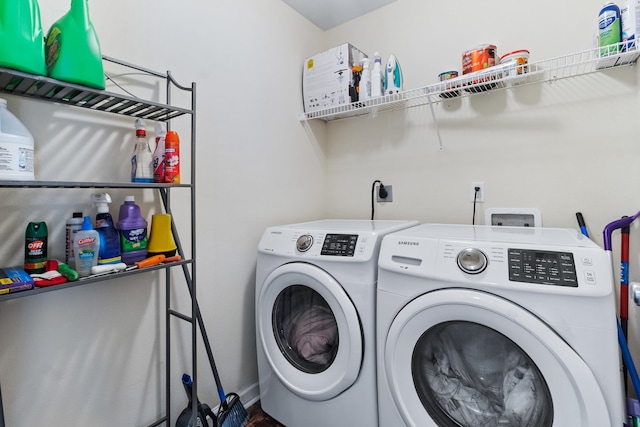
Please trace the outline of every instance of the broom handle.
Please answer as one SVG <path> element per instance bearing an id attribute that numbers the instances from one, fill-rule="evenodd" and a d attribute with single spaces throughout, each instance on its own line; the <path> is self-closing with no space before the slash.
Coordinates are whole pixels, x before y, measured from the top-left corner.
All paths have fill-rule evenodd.
<path id="1" fill-rule="evenodd" d="M 629 251 L 630 225 L 627 225 L 621 228 L 621 252 L 620 293 L 619 297 L 620 307 L 620 321 L 622 333 L 626 343 L 628 337 L 628 303 L 629 297 L 628 293 L 629 275 Z M 627 373 L 629 369 L 623 358 L 623 368 L 625 392 L 627 391 L 628 385 Z"/>
<path id="2" fill-rule="evenodd" d="M 0 427 L 5 427 L 4 415 L 2 399 L 2 395 L 1 388 L 0 389 Z"/>
<path id="3" fill-rule="evenodd" d="M 223 388 L 216 365 L 202 316 L 200 310 L 198 302 L 196 297 L 195 307 L 196 305 L 196 318 L 203 340 L 208 358 L 215 380 L 221 404 L 224 410 L 228 410 L 228 405 L 226 401 L 226 395 Z M 191 297 L 193 297 L 192 288 L 192 280 L 188 270 L 186 264 L 182 265 L 189 292 Z"/>
<path id="4" fill-rule="evenodd" d="M 215 380 L 221 404 L 224 410 L 228 410 L 228 405 L 226 401 L 226 395 L 222 386 L 207 334 L 201 314 L 198 302 L 196 297 L 195 304 L 196 316 L 200 331 L 202 336 L 209 361 Z M 172 214 L 171 219 L 171 228 L 172 234 L 176 243 L 178 253 L 184 260 L 185 257 L 179 237 L 179 233 L 177 233 Z M 189 292 L 191 298 L 193 299 L 192 278 L 186 264 L 182 264 L 183 273 Z M 161 196 L 167 213 L 171 213 L 169 207 L 167 191 L 160 191 Z"/>

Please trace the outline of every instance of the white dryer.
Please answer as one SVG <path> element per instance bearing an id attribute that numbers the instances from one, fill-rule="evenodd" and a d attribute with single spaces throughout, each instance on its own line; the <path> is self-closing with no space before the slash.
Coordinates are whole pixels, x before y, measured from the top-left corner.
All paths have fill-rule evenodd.
<path id="1" fill-rule="evenodd" d="M 377 306 L 378 387 L 380 426 L 463 427 L 493 426 L 580 427 L 621 427 L 625 421 L 621 365 L 618 345 L 613 280 L 609 255 L 577 230 L 533 228 L 425 224 L 384 237 L 380 255 Z"/>
<path id="2" fill-rule="evenodd" d="M 369 427 L 378 426 L 377 413 L 375 347 L 375 303 L 378 255 L 383 235 L 416 225 L 418 221 L 399 221 L 325 220 L 267 228 L 259 242 L 256 277 L 256 319 L 257 351 L 261 406 L 270 416 L 289 427 L 324 427 L 328 426 Z"/>

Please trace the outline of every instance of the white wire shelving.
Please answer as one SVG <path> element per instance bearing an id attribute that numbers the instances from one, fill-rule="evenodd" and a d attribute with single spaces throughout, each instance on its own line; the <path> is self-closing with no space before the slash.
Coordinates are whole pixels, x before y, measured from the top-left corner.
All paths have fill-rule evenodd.
<path id="1" fill-rule="evenodd" d="M 301 122 L 317 119 L 327 122 L 375 113 L 409 108 L 428 104 L 433 109 L 433 104 L 450 98 L 471 96 L 491 90 L 500 89 L 537 83 L 549 82 L 588 74 L 616 67 L 635 64 L 640 54 L 640 48 L 636 46 L 628 48 L 622 43 L 608 47 L 596 48 L 530 63 L 522 67 L 511 64 L 500 64 L 482 71 L 471 73 L 423 87 L 409 90 L 368 100 L 334 106 L 314 111 L 298 114 Z M 606 49 L 614 52 L 604 56 L 600 54 Z M 517 68 L 524 67 L 519 74 Z"/>

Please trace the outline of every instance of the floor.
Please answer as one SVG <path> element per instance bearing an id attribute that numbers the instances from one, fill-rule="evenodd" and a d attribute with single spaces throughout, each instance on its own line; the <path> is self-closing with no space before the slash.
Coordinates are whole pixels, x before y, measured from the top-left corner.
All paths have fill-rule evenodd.
<path id="1" fill-rule="evenodd" d="M 247 427 L 286 427 L 274 420 L 261 410 L 260 403 L 259 401 L 248 408 L 249 418 L 248 422 Z"/>

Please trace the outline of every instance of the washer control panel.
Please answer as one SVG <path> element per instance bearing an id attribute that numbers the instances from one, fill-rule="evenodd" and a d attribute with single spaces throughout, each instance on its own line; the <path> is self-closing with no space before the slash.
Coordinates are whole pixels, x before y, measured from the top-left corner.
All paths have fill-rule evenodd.
<path id="1" fill-rule="evenodd" d="M 531 250 L 508 248 L 508 257 L 509 280 L 517 282 L 574 287 L 578 287 L 578 282 L 575 264 L 573 254 L 569 252 L 561 252 L 537 250 Z"/>

